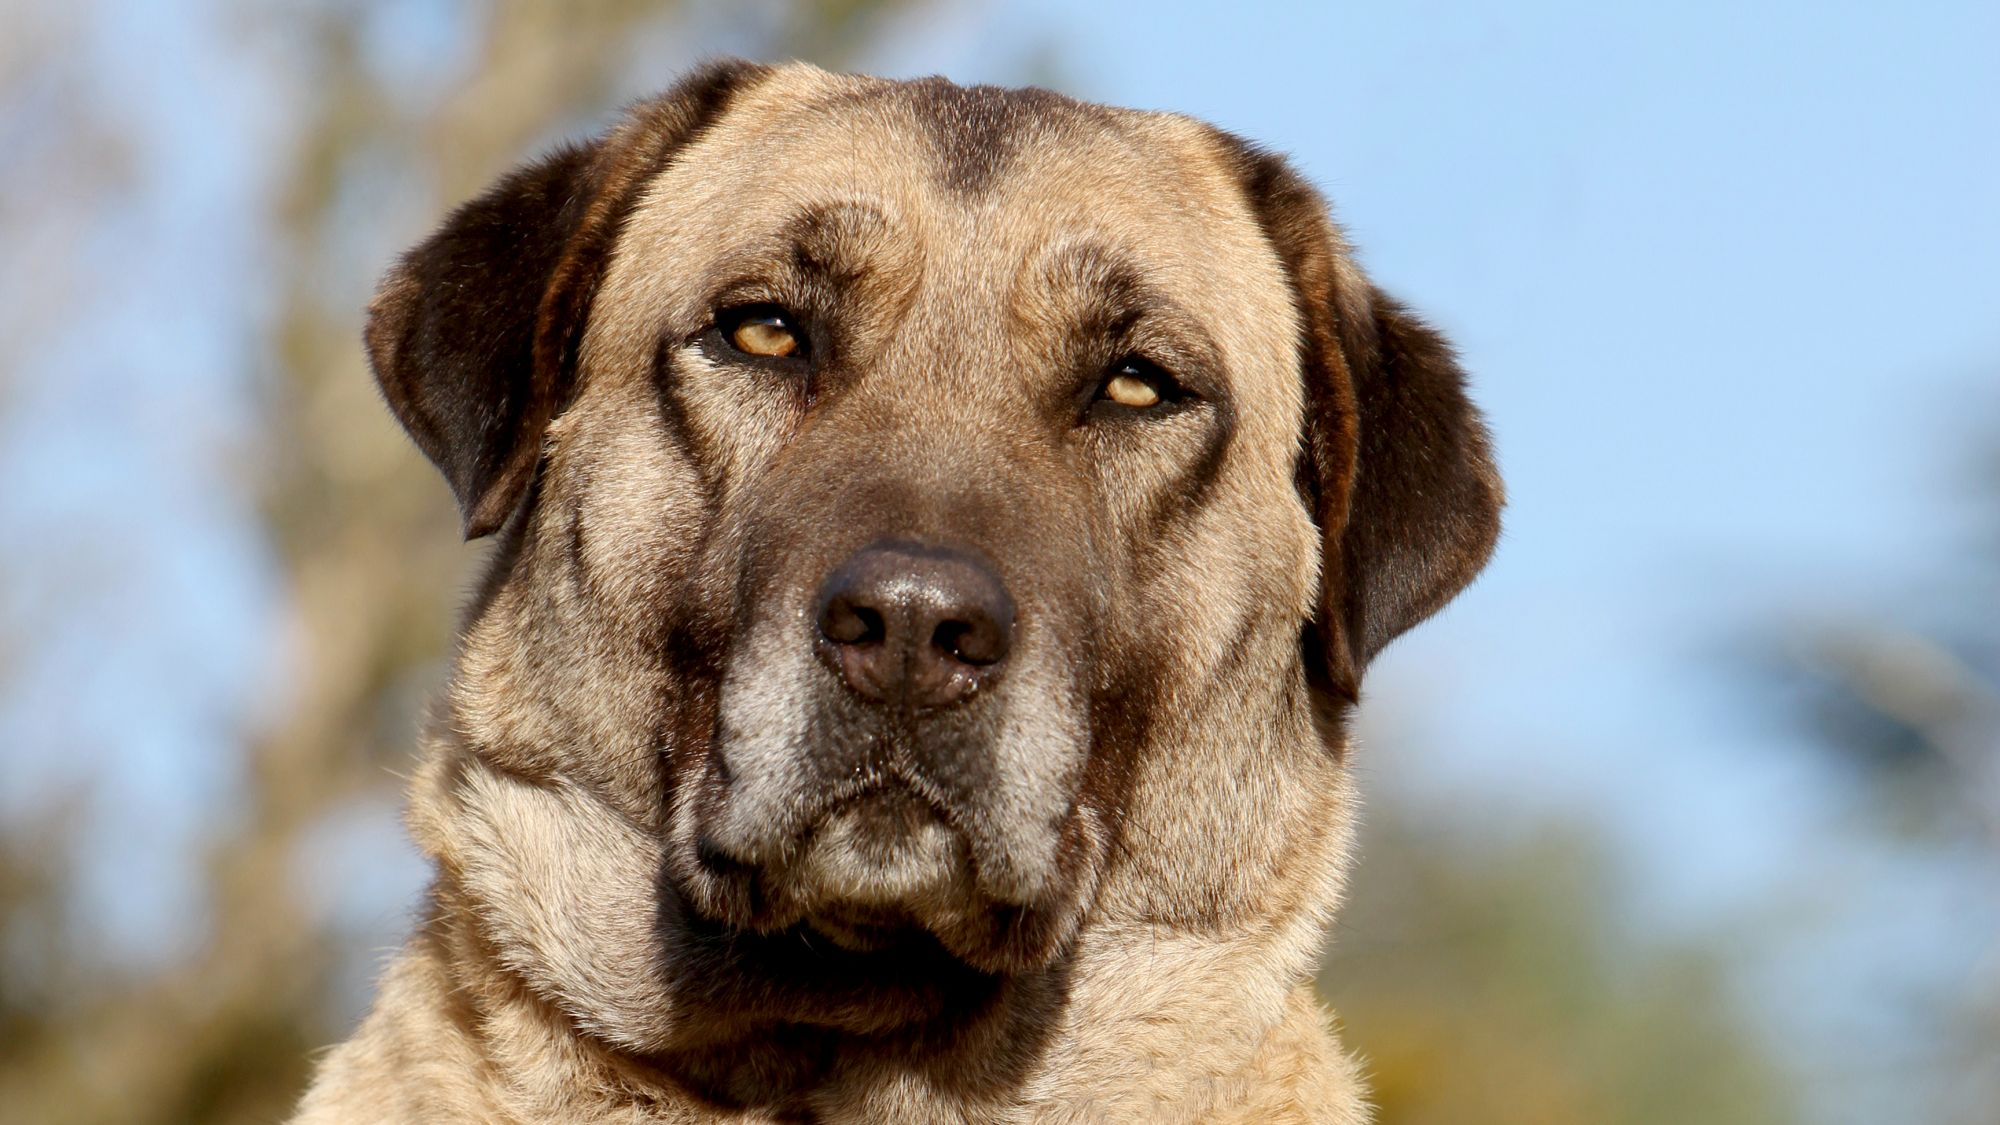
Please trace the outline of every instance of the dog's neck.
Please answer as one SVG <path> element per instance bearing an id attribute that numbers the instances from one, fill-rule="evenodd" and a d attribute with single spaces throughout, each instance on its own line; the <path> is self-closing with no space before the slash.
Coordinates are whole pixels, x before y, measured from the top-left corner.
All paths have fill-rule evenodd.
<path id="1" fill-rule="evenodd" d="M 614 1045 L 540 993 L 478 928 L 469 902 L 442 906 L 389 987 L 413 987 L 428 995 L 400 1008 L 435 1025 L 403 1032 L 445 1065 L 431 1072 L 468 1086 L 483 1114 L 496 1121 L 732 1120 L 732 1102 L 748 1119 L 895 1122 L 1268 1120 L 1295 1103 L 1340 1121 L 1360 1121 L 1360 1085 L 1326 1034 L 1317 1007 L 1295 981 L 1299 949 L 1316 946 L 1317 925 L 1297 918 L 1254 941 L 1190 934 L 1155 926 L 1093 929 L 1069 972 L 1058 1014 L 1034 1030 L 1025 1008 L 1047 1000 L 1026 995 L 997 997 L 994 1009 L 950 1027 L 914 1035 L 852 1036 L 784 1026 L 705 1047 L 651 1055 Z M 439 896 L 462 893 L 440 881 Z"/>
<path id="2" fill-rule="evenodd" d="M 1290 884 L 1322 891 L 1293 897 L 1281 917 L 1247 908 L 1269 889 L 1245 888 L 1237 924 L 1230 924 L 1229 902 L 1175 903 L 1146 894 L 1143 868 L 1114 871 L 1074 954 L 1048 973 L 998 983 L 975 1009 L 946 1020 L 866 1036 L 798 1025 L 732 1026 L 725 1012 L 689 1013 L 685 999 L 641 963 L 591 963 L 592 950 L 614 957 L 617 936 L 563 928 L 563 914 L 591 904 L 521 892 L 529 867 L 502 872 L 508 837 L 545 847 L 583 798 L 461 765 L 453 770 L 460 798 L 449 815 L 415 816 L 420 837 L 440 862 L 432 917 L 401 976 L 430 997 L 385 1008 L 438 1014 L 424 1036 L 449 1045 L 495 1119 L 593 1121 L 650 1107 L 668 1121 L 684 1114 L 804 1110 L 825 1121 L 1195 1120 L 1245 1098 L 1310 1085 L 1316 1098 L 1358 1102 L 1359 1092 L 1301 983 L 1312 970 L 1347 851 L 1345 828 L 1306 834 L 1289 853 L 1252 860 L 1286 867 Z M 1345 825 L 1346 785 L 1335 784 L 1336 808 L 1264 808 L 1265 816 Z M 637 834 L 563 845 L 630 851 L 634 876 L 657 870 Z M 1152 848 L 1127 850 L 1126 864 L 1178 852 L 1192 821 L 1162 826 Z M 1208 919 L 1192 926 L 1176 910 Z M 563 853 L 524 848 L 519 856 Z"/>
<path id="3" fill-rule="evenodd" d="M 1272 733 L 1270 743 L 1252 747 L 1210 740 L 1195 723 L 1151 760 L 1171 764 L 1183 784 L 1137 784 L 1125 828 L 1145 836 L 1120 847 L 1073 951 L 1044 972 L 1005 980 L 966 975 L 929 1017 L 863 1031 L 739 1014 L 755 1004 L 716 988 L 729 966 L 704 952 L 750 939 L 700 932 L 696 920 L 606 907 L 663 900 L 661 833 L 610 807 L 585 783 L 504 772 L 446 725 L 434 737 L 412 790 L 412 831 L 437 864 L 431 919 L 385 988 L 419 993 L 402 1004 L 386 994 L 375 1018 L 427 1022 L 399 1033 L 428 1043 L 423 1056 L 449 1055 L 453 1083 L 469 1083 L 493 1120 L 592 1121 L 652 1109 L 664 1120 L 728 1119 L 728 1113 L 806 1111 L 821 1121 L 1204 1120 L 1212 1109 L 1308 1083 L 1322 1102 L 1359 1105 L 1359 1087 L 1325 1030 L 1306 986 L 1339 893 L 1353 815 L 1346 771 L 1294 691 L 1258 699 L 1275 717 L 1245 726 Z M 1238 832 L 1242 817 L 1255 817 L 1260 831 Z M 814 969 L 840 972 L 838 954 Z"/>

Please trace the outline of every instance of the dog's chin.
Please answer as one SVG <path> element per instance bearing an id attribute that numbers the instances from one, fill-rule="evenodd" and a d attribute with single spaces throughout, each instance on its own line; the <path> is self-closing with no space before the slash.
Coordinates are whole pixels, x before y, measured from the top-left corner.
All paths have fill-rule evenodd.
<path id="1" fill-rule="evenodd" d="M 830 808 L 789 855 L 760 864 L 744 863 L 708 850 L 697 857 L 693 903 L 697 909 L 735 927 L 765 934 L 796 928 L 811 932 L 852 953 L 878 953 L 933 942 L 974 970 L 990 974 L 1020 973 L 1048 967 L 1074 932 L 1075 895 L 1058 895 L 1027 903 L 1004 901 L 981 889 L 977 859 L 965 836 L 934 806 L 903 786 L 885 786 L 854 796 Z"/>
<path id="2" fill-rule="evenodd" d="M 847 948 L 868 952 L 892 944 L 912 927 L 938 931 L 951 928 L 970 909 L 975 909 L 971 859 L 963 839 L 934 811 L 906 790 L 888 789 L 868 793 L 834 810 L 814 829 L 797 860 L 770 872 L 773 894 L 788 901 L 806 923 Z"/>

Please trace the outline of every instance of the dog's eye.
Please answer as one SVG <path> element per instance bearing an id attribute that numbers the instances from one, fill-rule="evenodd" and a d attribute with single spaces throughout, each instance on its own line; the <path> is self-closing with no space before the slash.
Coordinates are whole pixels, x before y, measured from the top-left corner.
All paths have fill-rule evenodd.
<path id="1" fill-rule="evenodd" d="M 1120 405 L 1133 408 L 1144 408 L 1156 405 L 1161 401 L 1161 394 L 1152 384 L 1137 375 L 1120 373 L 1107 380 L 1102 392 L 1105 398 Z"/>
<path id="2" fill-rule="evenodd" d="M 1139 357 L 1127 357 L 1112 364 L 1098 390 L 1093 407 L 1142 411 L 1185 398 L 1186 393 L 1172 375 L 1151 362 Z"/>
<path id="3" fill-rule="evenodd" d="M 718 315 L 717 325 L 723 338 L 735 350 L 745 355 L 769 358 L 797 358 L 805 348 L 804 334 L 790 314 L 779 308 L 768 305 L 752 305 L 724 311 Z"/>

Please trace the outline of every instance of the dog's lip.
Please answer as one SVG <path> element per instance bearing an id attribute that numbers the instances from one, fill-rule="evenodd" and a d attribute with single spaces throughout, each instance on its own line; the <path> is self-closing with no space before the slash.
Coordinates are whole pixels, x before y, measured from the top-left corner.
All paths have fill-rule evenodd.
<path id="1" fill-rule="evenodd" d="M 854 903 L 892 908 L 949 894 L 953 886 L 977 882 L 966 839 L 914 796 L 884 789 L 840 805 L 817 825 L 793 861 L 770 873 L 810 910 L 824 903 Z"/>
<path id="2" fill-rule="evenodd" d="M 950 817 L 943 803 L 926 794 L 915 786 L 894 781 L 885 780 L 861 788 L 850 794 L 833 798 L 814 820 L 807 832 L 807 842 L 821 834 L 829 823 L 844 815 L 870 815 L 875 821 L 895 820 L 904 831 L 915 831 L 933 822 L 950 827 Z"/>
<path id="3" fill-rule="evenodd" d="M 804 922 L 811 930 L 825 936 L 844 949 L 855 952 L 870 953 L 892 948 L 909 941 L 917 935 L 928 935 L 930 931 L 915 916 L 904 910 L 833 903 L 812 912 Z"/>
<path id="4" fill-rule="evenodd" d="M 705 833 L 695 836 L 695 857 L 706 876 L 697 909 L 734 928 L 766 936 L 792 930 L 815 935 L 848 954 L 892 958 L 905 945 L 935 941 L 955 959 L 982 973 L 1012 972 L 1039 966 L 1064 948 L 1079 921 L 1073 900 L 1091 895 L 1094 884 L 1038 887 L 1029 895 L 1002 892 L 990 885 L 972 838 L 950 823 L 948 808 L 896 777 L 869 775 L 829 788 L 801 829 L 788 836 L 782 853 L 762 861 L 737 857 Z M 909 894 L 892 893 L 888 885 L 857 882 L 853 871 L 813 867 L 812 848 L 845 811 L 878 796 L 906 804 L 902 811 L 924 830 L 948 833 L 948 841 L 929 840 L 949 850 L 914 856 L 895 854 L 898 846 L 913 843 L 908 837 L 887 844 L 890 883 Z"/>
<path id="5" fill-rule="evenodd" d="M 924 812 L 959 836 L 966 836 L 957 811 L 936 787 L 904 770 L 871 767 L 804 799 L 801 806 L 786 818 L 788 828 L 768 832 L 768 825 L 752 826 L 726 819 L 721 825 L 707 825 L 697 835 L 696 848 L 705 862 L 710 855 L 726 863 L 749 866 L 780 865 L 803 854 L 826 825 L 851 808 L 873 801 L 905 806 L 897 810 L 910 820 Z"/>
<path id="6" fill-rule="evenodd" d="M 712 876 L 752 887 L 759 925 L 825 916 L 831 928 L 859 934 L 922 925 L 917 902 L 969 901 L 982 896 L 980 872 L 969 835 L 957 824 L 949 806 L 924 786 L 887 774 L 870 774 L 833 787 L 800 818 L 797 831 L 736 844 L 714 831 L 702 830 L 694 838 L 695 860 Z"/>

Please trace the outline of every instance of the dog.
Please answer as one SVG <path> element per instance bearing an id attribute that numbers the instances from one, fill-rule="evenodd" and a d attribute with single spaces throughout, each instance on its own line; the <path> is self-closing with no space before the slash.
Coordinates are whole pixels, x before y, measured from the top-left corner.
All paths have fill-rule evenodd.
<path id="1" fill-rule="evenodd" d="M 423 919 L 355 1035 L 321 1060 L 298 1122 L 1364 1122 L 1367 1095 L 1310 983 L 1348 864 L 1356 806 L 1345 758 L 1361 676 L 1372 655 L 1463 589 L 1493 550 L 1503 497 L 1487 434 L 1448 342 L 1363 276 L 1319 195 L 1278 157 L 1195 119 L 1085 104 L 1053 93 L 718 62 L 632 109 L 607 134 L 511 172 L 393 266 L 371 304 L 365 343 L 387 404 L 456 494 L 467 536 L 495 539 L 412 790 L 409 826 L 436 868 Z"/>

